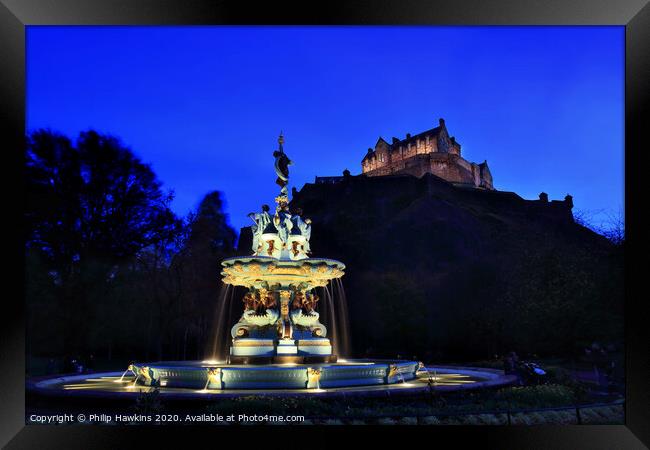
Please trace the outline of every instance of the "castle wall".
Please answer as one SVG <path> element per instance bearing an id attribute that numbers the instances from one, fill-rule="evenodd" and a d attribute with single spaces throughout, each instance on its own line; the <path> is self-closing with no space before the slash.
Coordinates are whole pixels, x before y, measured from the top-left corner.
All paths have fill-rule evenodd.
<path id="1" fill-rule="evenodd" d="M 472 172 L 472 164 L 461 157 L 456 158 L 456 164 L 457 164 L 466 171 L 470 173 Z"/>
<path id="2" fill-rule="evenodd" d="M 430 170 L 433 174 L 451 182 L 464 183 L 469 183 L 474 184 L 474 180 L 471 172 L 471 168 L 468 164 L 463 165 L 461 161 L 467 163 L 456 155 L 440 154 L 436 155 L 445 156 L 444 158 L 439 158 L 437 157 L 431 158 L 430 165 Z"/>
<path id="3" fill-rule="evenodd" d="M 431 173 L 450 182 L 469 183 L 479 186 L 480 181 L 476 181 L 472 173 L 471 166 L 463 159 L 454 155 L 443 153 L 426 153 L 395 161 L 389 164 L 384 164 L 375 169 L 365 172 L 366 176 L 382 176 L 394 174 L 407 174 L 420 177 L 427 173 Z"/>
<path id="4" fill-rule="evenodd" d="M 480 171 L 480 169 L 478 165 L 472 162 L 471 167 L 471 173 L 473 180 L 473 181 L 476 186 L 480 186 L 481 182 Z"/>
<path id="5" fill-rule="evenodd" d="M 480 175 L 481 183 L 481 187 L 483 187 L 489 189 L 494 189 L 492 176 L 488 168 L 486 166 L 481 173 Z"/>
<path id="6" fill-rule="evenodd" d="M 384 168 L 388 168 L 388 171 L 382 171 L 382 173 L 391 173 L 397 170 L 405 168 L 398 163 L 420 155 L 426 155 L 438 152 L 437 141 L 432 137 L 425 137 L 420 139 L 415 140 L 409 144 L 401 144 L 391 150 L 386 145 L 382 143 L 377 146 L 372 157 L 367 160 L 365 165 L 362 165 L 362 172 L 365 173 L 378 170 Z M 454 154 L 458 150 L 454 147 Z"/>

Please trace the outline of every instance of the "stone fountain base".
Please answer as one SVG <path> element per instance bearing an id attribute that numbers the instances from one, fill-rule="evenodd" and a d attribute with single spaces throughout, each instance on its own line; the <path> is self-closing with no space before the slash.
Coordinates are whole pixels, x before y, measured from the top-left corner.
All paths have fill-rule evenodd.
<path id="1" fill-rule="evenodd" d="M 233 364 L 256 364 L 290 362 L 300 363 L 304 361 L 311 362 L 336 362 L 336 356 L 332 354 L 332 346 L 328 338 L 279 339 L 239 338 L 235 338 L 230 349 L 229 362 Z"/>
<path id="2" fill-rule="evenodd" d="M 259 365 L 250 364 L 251 359 L 241 364 L 215 364 L 196 362 L 135 363 L 131 365 L 130 370 L 136 377 L 132 384 L 137 385 L 213 390 L 250 389 L 317 389 L 356 386 L 385 385 L 405 382 L 416 378 L 420 363 L 413 361 L 393 361 L 381 362 L 377 361 L 323 362 L 307 361 L 310 357 L 289 356 L 289 357 L 275 356 L 284 362 Z M 330 355 L 321 357 L 326 359 L 337 357 Z"/>
<path id="3" fill-rule="evenodd" d="M 259 356 L 237 356 L 229 355 L 227 362 L 228 364 L 237 365 L 244 365 L 287 364 L 309 364 L 332 363 L 337 362 L 337 355 L 309 355 L 305 356 L 291 355 Z"/>

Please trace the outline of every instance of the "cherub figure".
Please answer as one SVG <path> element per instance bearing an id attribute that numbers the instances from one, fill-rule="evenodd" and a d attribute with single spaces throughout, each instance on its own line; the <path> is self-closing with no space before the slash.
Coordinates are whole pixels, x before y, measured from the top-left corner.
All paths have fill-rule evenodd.
<path id="1" fill-rule="evenodd" d="M 296 291 L 294 295 L 294 300 L 292 304 L 292 308 L 294 309 L 303 308 L 304 303 L 305 299 L 304 293 L 301 291 Z"/>
<path id="2" fill-rule="evenodd" d="M 258 301 L 255 296 L 254 292 L 249 291 L 244 295 L 243 300 L 245 308 L 245 310 L 256 310 L 259 302 Z"/>

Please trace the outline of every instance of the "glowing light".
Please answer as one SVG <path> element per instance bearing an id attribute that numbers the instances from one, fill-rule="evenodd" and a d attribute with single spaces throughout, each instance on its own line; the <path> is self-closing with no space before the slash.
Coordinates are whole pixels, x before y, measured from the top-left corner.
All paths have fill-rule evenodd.
<path id="1" fill-rule="evenodd" d="M 96 386 L 89 385 L 85 386 L 74 386 L 66 385 L 65 387 L 64 385 L 64 390 L 91 390 L 96 388 Z"/>
<path id="2" fill-rule="evenodd" d="M 203 360 L 202 363 L 205 364 L 211 365 L 224 364 L 225 362 L 226 361 L 212 360 Z"/>

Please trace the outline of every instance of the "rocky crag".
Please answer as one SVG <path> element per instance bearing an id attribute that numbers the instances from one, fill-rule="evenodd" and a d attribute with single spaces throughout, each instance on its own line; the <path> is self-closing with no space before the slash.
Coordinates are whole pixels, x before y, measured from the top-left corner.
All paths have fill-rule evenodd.
<path id="1" fill-rule="evenodd" d="M 458 360 L 464 358 L 487 358 L 513 350 L 526 354 L 568 355 L 595 340 L 617 342 L 622 341 L 622 250 L 603 237 L 573 221 L 571 197 L 561 201 L 525 200 L 515 193 L 458 187 L 429 173 L 419 178 L 411 176 L 366 177 L 347 175 L 335 183 L 307 184 L 299 191 L 294 190 L 291 206 L 304 210 L 303 217 L 312 218 L 314 231 L 311 245 L 314 256 L 325 255 L 345 262 L 347 268 L 344 280 L 349 303 L 353 356 L 400 356 L 432 360 Z M 239 251 L 249 251 L 251 243 L 250 228 L 243 228 L 240 236 Z"/>

